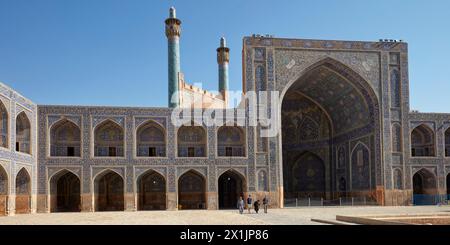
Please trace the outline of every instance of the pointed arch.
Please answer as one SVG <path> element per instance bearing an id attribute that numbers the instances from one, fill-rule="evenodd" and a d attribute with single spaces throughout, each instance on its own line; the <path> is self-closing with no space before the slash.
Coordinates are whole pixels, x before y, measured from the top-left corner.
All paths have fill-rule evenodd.
<path id="1" fill-rule="evenodd" d="M 437 192 L 437 186 L 436 177 L 434 173 L 433 173 L 429 170 L 425 168 L 421 168 L 421 169 L 415 172 L 413 176 L 413 190 L 414 194 L 436 194 Z"/>
<path id="2" fill-rule="evenodd" d="M 258 190 L 264 192 L 270 191 L 269 190 L 268 175 L 266 170 L 262 169 L 257 172 L 258 180 Z"/>
<path id="3" fill-rule="evenodd" d="M 52 125 L 50 129 L 50 156 L 76 157 L 81 157 L 81 131 L 78 125 L 72 121 L 68 119 L 62 119 Z"/>
<path id="4" fill-rule="evenodd" d="M 421 169 L 414 173 L 412 178 L 413 188 L 413 203 L 416 205 L 435 205 L 437 201 L 434 195 L 438 194 L 437 189 L 437 182 L 435 174 L 425 168 L 421 168 Z"/>
<path id="5" fill-rule="evenodd" d="M 414 157 L 431 156 L 435 156 L 435 135 L 434 130 L 429 127 L 428 125 L 424 124 L 420 124 L 411 131 L 411 156 Z"/>
<path id="6" fill-rule="evenodd" d="M 124 157 L 124 148 L 125 144 L 124 139 L 124 130 L 122 126 L 110 119 L 107 119 L 95 127 L 94 132 L 94 156 L 103 157 Z"/>
<path id="7" fill-rule="evenodd" d="M 56 173 L 51 176 L 49 181 L 50 187 L 50 208 L 51 212 L 77 212 L 81 211 L 81 182 L 79 176 L 75 173 L 68 169 L 62 169 Z"/>
<path id="8" fill-rule="evenodd" d="M 393 123 L 391 129 L 391 135 L 392 141 L 391 139 L 392 147 L 392 151 L 395 152 L 402 152 L 402 129 L 400 124 L 398 123 Z"/>
<path id="9" fill-rule="evenodd" d="M 351 68 L 345 64 L 333 58 L 329 57 L 326 57 L 322 59 L 311 65 L 300 73 L 297 78 L 292 80 L 286 84 L 280 94 L 280 100 L 282 101 L 287 93 L 298 80 L 306 75 L 311 72 L 320 67 L 325 67 L 344 78 L 355 87 L 364 98 L 367 98 L 369 109 L 375 114 L 371 115 L 374 119 L 378 119 L 379 109 L 379 105 L 377 97 L 375 92 L 373 88 L 368 81 L 355 71 Z"/>
<path id="10" fill-rule="evenodd" d="M 450 127 L 448 128 L 447 128 L 444 134 L 444 138 L 445 152 L 445 156 L 448 157 L 450 156 Z"/>
<path id="11" fill-rule="evenodd" d="M 231 157 L 245 157 L 246 153 L 245 149 L 246 143 L 246 136 L 245 131 L 242 127 L 238 126 L 222 126 L 217 129 L 217 155 L 220 157 L 224 156 Z"/>
<path id="12" fill-rule="evenodd" d="M 74 175 L 78 178 L 81 179 L 81 178 L 80 174 L 75 171 L 71 170 L 73 169 L 64 168 L 62 169 L 60 169 L 55 172 L 54 172 L 49 176 L 49 180 L 51 180 L 53 178 L 57 178 L 64 174 L 69 172 L 70 173 Z"/>
<path id="13" fill-rule="evenodd" d="M 163 177 L 164 181 L 166 181 L 166 177 L 164 171 L 162 171 L 157 169 L 151 168 L 149 168 L 145 170 L 139 174 L 138 173 L 137 179 L 144 177 L 146 174 L 153 173 L 153 172 L 158 174 L 159 175 Z"/>
<path id="14" fill-rule="evenodd" d="M 206 157 L 207 151 L 207 133 L 206 129 L 202 126 L 180 126 L 177 131 L 177 139 L 178 157 Z"/>
<path id="15" fill-rule="evenodd" d="M 230 167 L 230 168 L 225 171 L 224 171 L 220 174 L 221 176 L 227 173 L 235 175 L 239 178 L 243 180 L 243 190 L 246 191 L 247 189 L 247 179 L 245 175 L 242 171 L 242 170 L 237 169 Z"/>
<path id="16" fill-rule="evenodd" d="M 285 85 L 280 94 L 280 100 L 284 102 L 284 98 L 289 91 L 295 88 L 298 81 L 307 76 L 316 72 L 318 68 L 322 68 L 329 72 L 331 72 L 351 85 L 357 92 L 356 96 L 360 96 L 364 101 L 367 107 L 368 111 L 367 115 L 362 117 L 366 117 L 370 123 L 371 128 L 376 132 L 380 132 L 380 121 L 379 110 L 380 112 L 378 98 L 372 85 L 357 72 L 345 64 L 331 57 L 325 57 L 306 68 L 296 78 L 291 80 Z M 381 152 L 379 145 L 379 139 L 375 138 L 377 147 L 376 152 Z M 377 164 L 381 164 L 380 159 L 377 155 L 376 160 Z M 330 115 L 334 124 L 336 124 L 334 115 Z M 308 93 L 304 93 L 309 97 L 315 97 L 308 94 Z M 338 133 L 339 130 L 334 129 L 334 133 Z M 326 111 L 330 112 L 330 109 L 325 108 Z M 281 107 L 283 103 L 279 103 Z M 282 107 L 278 109 L 281 111 Z"/>
<path id="17" fill-rule="evenodd" d="M 1 99 L 0 102 L 0 147 L 8 148 L 9 140 L 9 117 L 8 112 L 5 106 L 2 101 Z"/>
<path id="18" fill-rule="evenodd" d="M 325 152 L 323 159 L 326 172 L 325 176 L 326 198 L 333 198 L 335 193 L 339 195 L 344 191 L 352 191 L 354 187 L 357 193 L 373 193 L 376 185 L 383 185 L 384 172 L 381 163 L 381 127 L 380 106 L 378 92 L 373 85 L 356 71 L 344 63 L 330 57 L 325 57 L 299 72 L 291 71 L 296 75 L 284 84 L 280 81 L 282 88 L 280 97 L 282 101 L 281 106 L 281 149 L 279 157 L 281 159 L 285 200 L 298 197 L 292 190 L 299 182 L 292 177 L 296 173 L 290 169 L 300 155 L 306 152 Z M 296 127 L 306 116 L 310 116 L 313 120 L 320 125 L 319 140 L 314 140 L 297 143 L 293 138 L 299 138 L 299 136 L 294 136 Z M 301 94 L 317 103 L 329 118 L 329 128 L 324 127 L 325 122 L 322 117 L 307 115 L 313 110 L 309 108 L 299 108 L 296 96 Z M 360 167 L 351 163 L 354 156 L 356 162 L 358 154 L 352 152 L 353 142 L 366 138 L 370 142 L 366 148 L 361 147 L 360 159 L 366 159 Z M 349 145 L 344 149 L 338 147 L 346 144 Z M 309 129 L 310 136 L 316 131 Z M 339 162 L 339 155 L 345 160 Z M 348 165 L 347 172 L 343 165 Z M 328 139 L 321 135 L 329 135 Z M 340 150 L 344 154 L 339 154 Z"/>
<path id="19" fill-rule="evenodd" d="M 31 194 L 31 177 L 28 171 L 25 167 L 22 167 L 18 172 L 16 176 L 16 195 L 19 194 Z"/>
<path id="20" fill-rule="evenodd" d="M 371 189 L 371 180 L 370 169 L 371 171 L 370 162 L 370 151 L 366 144 L 360 141 L 358 141 L 351 151 L 351 186 L 353 191 L 367 191 Z"/>
<path id="21" fill-rule="evenodd" d="M 6 171 L 3 167 L 4 166 L 0 165 L 0 195 L 7 195 L 9 194 L 8 175 Z M 0 211 L 1 213 L 1 209 Z"/>
<path id="22" fill-rule="evenodd" d="M 237 207 L 237 203 L 240 197 L 244 198 L 244 192 L 247 190 L 245 178 L 242 174 L 232 169 L 229 169 L 220 175 L 218 179 L 218 185 L 219 207 L 221 209 L 234 209 Z"/>
<path id="23" fill-rule="evenodd" d="M 31 154 L 31 124 L 29 119 L 25 112 L 22 112 L 17 115 L 16 120 L 16 151 L 24 153 Z"/>
<path id="24" fill-rule="evenodd" d="M 112 172 L 118 175 L 123 179 L 125 179 L 125 178 L 124 174 L 120 172 L 113 168 L 106 168 L 98 172 L 94 175 L 92 179 L 94 180 L 97 179 L 110 172 Z"/>
<path id="25" fill-rule="evenodd" d="M 367 150 L 369 150 L 369 147 L 364 143 L 360 141 L 358 141 L 354 146 L 351 151 L 351 154 L 352 156 L 356 149 L 357 150 L 359 148 L 363 148 Z"/>
<path id="26" fill-rule="evenodd" d="M 204 176 L 198 172 L 192 169 L 188 171 L 181 175 L 178 179 L 178 209 L 206 209 L 206 180 Z"/>
<path id="27" fill-rule="evenodd" d="M 136 131 L 136 145 L 137 143 L 136 151 L 138 157 L 166 157 L 166 132 L 165 128 L 158 123 L 153 120 L 149 120 L 139 126 Z"/>
<path id="28" fill-rule="evenodd" d="M 16 184 L 16 188 L 15 192 L 16 196 L 15 202 L 16 208 L 16 213 L 30 213 L 31 211 L 31 179 L 30 175 L 26 169 L 25 168 L 21 168 L 19 172 L 17 173 L 15 182 Z"/>
<path id="29" fill-rule="evenodd" d="M 106 169 L 95 176 L 94 181 L 95 208 L 96 211 L 123 211 L 125 202 L 124 201 L 124 194 L 125 188 L 124 186 L 125 182 L 122 176 L 115 171 L 110 169 Z"/>
<path id="30" fill-rule="evenodd" d="M 179 178 L 186 173 L 191 172 L 193 172 L 198 175 L 205 179 L 207 178 L 206 173 L 207 172 L 202 172 L 201 170 L 192 168 L 193 169 L 183 169 L 177 172 L 177 174 L 178 178 Z"/>
<path id="31" fill-rule="evenodd" d="M 155 170 L 149 169 L 138 177 L 137 181 L 138 191 L 138 210 L 165 210 L 167 206 L 166 204 L 167 200 L 166 195 L 166 180 L 164 176 Z"/>
<path id="32" fill-rule="evenodd" d="M 2 167 L 4 166 L 0 165 L 0 216 L 3 216 L 7 214 L 8 206 L 9 184 L 8 184 L 9 179 L 6 170 Z"/>

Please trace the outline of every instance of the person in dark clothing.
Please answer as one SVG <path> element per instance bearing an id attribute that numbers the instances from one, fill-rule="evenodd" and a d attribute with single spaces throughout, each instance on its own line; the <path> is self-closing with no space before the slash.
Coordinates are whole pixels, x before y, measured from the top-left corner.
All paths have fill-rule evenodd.
<path id="1" fill-rule="evenodd" d="M 252 204 L 253 202 L 252 203 L 252 198 L 250 194 L 247 199 L 247 204 L 248 212 L 251 213 Z"/>
<path id="2" fill-rule="evenodd" d="M 260 204 L 260 201 L 258 200 L 254 202 L 254 208 L 256 213 L 258 213 Z"/>
<path id="3" fill-rule="evenodd" d="M 263 203 L 264 213 L 267 213 L 269 201 L 267 197 L 265 196 L 263 199 Z"/>

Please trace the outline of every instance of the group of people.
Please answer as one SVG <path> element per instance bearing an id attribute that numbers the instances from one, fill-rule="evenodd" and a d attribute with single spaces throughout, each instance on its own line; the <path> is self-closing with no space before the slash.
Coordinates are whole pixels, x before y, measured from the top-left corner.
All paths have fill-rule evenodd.
<path id="1" fill-rule="evenodd" d="M 245 207 L 245 205 L 246 203 L 247 207 L 249 215 L 251 212 L 252 206 L 257 214 L 259 212 L 260 204 L 261 206 L 260 200 L 256 200 L 254 203 L 251 195 L 249 195 L 245 204 L 243 199 L 243 198 L 241 195 L 238 203 L 238 207 L 240 214 L 243 214 Z M 269 201 L 267 197 L 268 196 L 264 196 L 262 203 L 264 209 L 264 213 L 267 213 Z"/>

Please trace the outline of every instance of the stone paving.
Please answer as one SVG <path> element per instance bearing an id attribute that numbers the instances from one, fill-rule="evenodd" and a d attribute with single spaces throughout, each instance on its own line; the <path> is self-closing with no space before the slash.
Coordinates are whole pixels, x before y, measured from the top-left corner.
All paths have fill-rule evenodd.
<path id="1" fill-rule="evenodd" d="M 275 209 L 269 210 L 268 214 L 261 213 L 257 214 L 253 213 L 251 214 L 245 213 L 241 216 L 236 210 L 230 210 L 210 211 L 206 210 L 180 211 L 149 211 L 127 212 L 107 212 L 85 213 L 61 213 L 39 214 L 25 214 L 6 217 L 0 217 L 0 225 L 19 225 L 23 224 L 32 225 L 38 224 L 47 225 L 73 224 L 78 225 L 84 224 L 88 225 L 101 224 L 107 225 L 111 224 L 144 225 L 265 225 L 269 224 L 280 225 L 317 225 L 320 223 L 312 222 L 310 218 L 328 220 L 335 220 L 336 215 L 382 215 L 405 214 L 415 214 L 450 213 L 450 206 L 409 206 L 407 207 L 311 207 L 295 208 Z"/>

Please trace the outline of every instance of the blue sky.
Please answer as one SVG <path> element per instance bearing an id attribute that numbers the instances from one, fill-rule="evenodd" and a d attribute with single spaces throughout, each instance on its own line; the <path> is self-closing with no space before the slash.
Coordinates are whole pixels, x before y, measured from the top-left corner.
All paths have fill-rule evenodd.
<path id="1" fill-rule="evenodd" d="M 176 6 L 178 16 L 182 21 L 181 54 L 181 67 L 189 84 L 202 82 L 205 89 L 217 90 L 217 67 L 215 50 L 221 36 L 225 36 L 231 49 L 230 76 L 230 90 L 241 90 L 242 77 L 241 60 L 242 37 L 253 34 L 271 34 L 277 37 L 375 41 L 381 38 L 402 39 L 409 43 L 409 68 L 411 108 L 426 112 L 450 112 L 450 49 L 450 1 L 383 0 L 371 1 L 352 0 L 306 1 L 260 0 L 256 1 L 232 0 L 223 1 L 203 0 L 177 1 L 156 0 L 0 0 L 0 80 L 39 104 L 150 106 L 167 106 L 167 48 L 163 21 L 168 15 L 168 7 Z"/>

